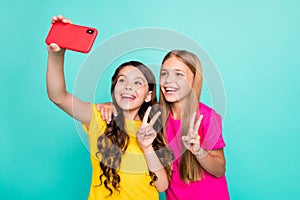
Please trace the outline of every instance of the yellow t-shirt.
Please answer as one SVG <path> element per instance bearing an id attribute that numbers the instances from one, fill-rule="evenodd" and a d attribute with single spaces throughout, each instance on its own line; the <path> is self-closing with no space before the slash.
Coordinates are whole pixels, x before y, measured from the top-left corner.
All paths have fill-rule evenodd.
<path id="1" fill-rule="evenodd" d="M 130 137 L 128 147 L 125 153 L 122 157 L 120 168 L 118 172 L 120 179 L 120 192 L 114 190 L 113 186 L 109 185 L 113 191 L 113 195 L 109 196 L 110 192 L 105 188 L 104 184 L 100 185 L 99 177 L 102 171 L 99 165 L 99 161 L 96 156 L 96 154 L 98 151 L 97 144 L 97 140 L 100 135 L 103 134 L 106 128 L 106 122 L 102 120 L 101 114 L 97 110 L 95 105 L 92 105 L 93 112 L 90 123 L 89 127 L 88 129 L 84 124 L 83 128 L 88 135 L 89 142 L 90 146 L 90 153 L 92 169 L 92 179 L 89 196 L 88 200 L 100 200 L 104 199 L 111 200 L 115 199 L 122 200 L 147 200 L 157 200 L 159 197 L 158 192 L 154 186 L 150 185 L 151 177 L 150 177 L 148 169 L 143 152 L 142 152 L 137 143 L 136 138 L 136 133 L 141 125 L 141 121 L 137 121 L 125 119 L 125 128 Z"/>

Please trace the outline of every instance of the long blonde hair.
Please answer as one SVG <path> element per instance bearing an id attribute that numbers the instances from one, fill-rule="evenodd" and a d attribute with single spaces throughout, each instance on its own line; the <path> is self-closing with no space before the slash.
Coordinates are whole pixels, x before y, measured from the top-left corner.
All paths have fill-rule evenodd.
<path id="1" fill-rule="evenodd" d="M 192 117 L 193 112 L 197 111 L 201 93 L 202 87 L 202 67 L 200 61 L 196 55 L 192 53 L 185 50 L 173 50 L 168 53 L 164 58 L 162 62 L 162 66 L 166 60 L 171 57 L 175 57 L 180 60 L 186 65 L 187 65 L 192 72 L 194 76 L 193 84 L 192 85 L 192 89 L 188 95 L 188 104 L 186 103 L 181 110 L 184 111 L 181 120 L 181 127 L 180 131 L 182 136 L 187 134 L 189 127 L 189 123 Z M 183 153 L 180 160 L 180 177 L 183 181 L 188 183 L 191 181 L 195 181 L 200 180 L 203 174 L 203 170 L 201 166 L 194 155 L 189 151 L 185 149 L 183 145 L 182 146 Z M 160 92 L 160 102 L 161 106 L 165 109 L 162 113 L 162 118 L 163 122 L 167 122 L 168 117 L 170 112 L 171 104 L 167 102 L 162 92 Z M 164 131 L 166 134 L 166 130 L 164 127 Z"/>

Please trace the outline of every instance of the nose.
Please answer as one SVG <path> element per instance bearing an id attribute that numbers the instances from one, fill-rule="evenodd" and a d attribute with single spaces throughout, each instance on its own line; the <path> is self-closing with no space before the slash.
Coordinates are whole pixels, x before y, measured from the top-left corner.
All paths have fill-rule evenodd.
<path id="1" fill-rule="evenodd" d="M 132 90 L 132 88 L 128 83 L 126 86 L 126 90 Z"/>

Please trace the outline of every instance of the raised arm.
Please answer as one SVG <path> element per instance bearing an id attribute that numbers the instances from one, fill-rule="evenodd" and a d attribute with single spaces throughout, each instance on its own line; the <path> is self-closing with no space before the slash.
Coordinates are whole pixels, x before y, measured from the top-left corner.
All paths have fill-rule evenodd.
<path id="1" fill-rule="evenodd" d="M 137 134 L 137 139 L 140 147 L 144 153 L 145 159 L 148 166 L 148 169 L 153 172 L 157 176 L 157 180 L 153 182 L 155 186 L 158 191 L 161 192 L 165 191 L 168 188 L 169 184 L 167 173 L 164 167 L 160 161 L 152 145 L 153 142 L 157 135 L 156 131 L 152 128 L 155 122 L 158 118 L 161 113 L 157 112 L 153 117 L 149 123 L 147 121 L 151 108 L 152 107 L 149 107 L 146 112 L 144 116 L 142 124 Z"/>
<path id="2" fill-rule="evenodd" d="M 66 91 L 66 87 L 64 73 L 64 61 L 65 49 L 62 49 L 56 44 L 53 43 L 47 46 L 48 54 L 48 63 L 46 78 L 47 91 L 49 99 L 65 112 L 74 118 L 88 125 L 92 114 L 92 108 L 90 104 L 82 101 L 77 98 L 68 92 Z M 71 21 L 61 16 L 56 16 L 52 18 L 52 23 L 55 23 L 59 21 L 66 23 L 71 23 Z"/>
<path id="3" fill-rule="evenodd" d="M 201 166 L 208 172 L 213 175 L 219 178 L 225 174 L 225 163 L 226 165 L 223 149 L 219 149 L 215 150 L 207 151 L 200 147 L 200 135 L 199 137 L 198 132 L 203 116 L 202 114 L 197 120 L 195 124 L 194 122 L 195 122 L 196 113 L 194 113 L 191 121 L 190 122 L 189 130 L 187 135 L 186 136 L 182 136 L 182 140 L 184 145 L 186 149 L 190 150 L 196 157 Z"/>

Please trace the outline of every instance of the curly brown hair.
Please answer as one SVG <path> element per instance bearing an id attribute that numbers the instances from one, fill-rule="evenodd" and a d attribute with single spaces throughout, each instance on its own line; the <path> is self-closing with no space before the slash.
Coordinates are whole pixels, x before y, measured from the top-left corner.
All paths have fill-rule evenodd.
<path id="1" fill-rule="evenodd" d="M 105 188 L 110 191 L 110 195 L 112 195 L 113 191 L 109 184 L 111 184 L 115 190 L 119 192 L 120 183 L 121 179 L 118 173 L 123 154 L 124 154 L 128 146 L 130 138 L 125 129 L 125 119 L 122 110 L 115 101 L 114 90 L 120 70 L 127 66 L 133 66 L 140 70 L 147 80 L 149 91 L 152 91 L 151 100 L 142 104 L 138 112 L 139 117 L 142 119 L 148 107 L 151 106 L 153 107 L 148 118 L 152 118 L 154 114 L 158 111 L 154 105 L 158 104 L 156 96 L 156 83 L 154 75 L 149 68 L 142 63 L 137 61 L 130 61 L 120 65 L 116 70 L 112 78 L 111 91 L 113 103 L 118 113 L 117 117 L 112 116 L 112 120 L 110 124 L 108 124 L 104 134 L 99 137 L 97 143 L 98 151 L 96 154 L 99 159 L 102 172 L 99 178 L 100 180 L 100 185 L 104 184 Z M 171 179 L 172 168 L 171 168 L 174 157 L 173 152 L 168 148 L 162 126 L 161 117 L 155 123 L 153 127 L 157 132 L 157 136 L 153 141 L 152 145 L 157 155 L 165 169 L 168 175 L 168 179 Z M 151 178 L 151 186 L 158 179 L 154 172 L 149 171 Z"/>

